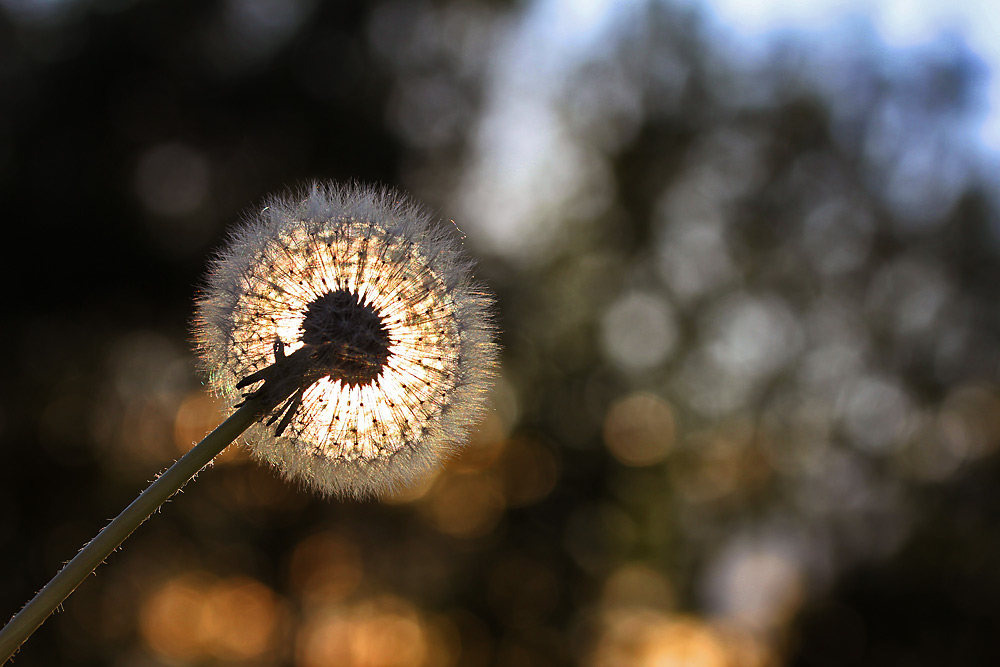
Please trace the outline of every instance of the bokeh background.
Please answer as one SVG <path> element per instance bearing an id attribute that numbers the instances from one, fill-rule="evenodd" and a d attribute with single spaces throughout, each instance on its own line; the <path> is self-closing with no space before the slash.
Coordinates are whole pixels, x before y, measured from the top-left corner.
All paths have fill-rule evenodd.
<path id="1" fill-rule="evenodd" d="M 0 5 L 0 207 L 5 284 L 0 329 L 0 616 L 12 615 L 81 545 L 223 416 L 201 383 L 189 342 L 190 321 L 204 266 L 233 223 L 272 193 L 318 178 L 384 183 L 405 188 L 460 227 L 483 280 L 496 291 L 504 356 L 494 406 L 466 452 L 424 485 L 381 503 L 328 502 L 310 496 L 232 448 L 131 538 L 22 649 L 17 666 L 336 665 L 689 665 L 693 667 L 1000 664 L 1000 358 L 998 162 L 979 132 L 990 115 L 990 67 L 956 28 L 904 47 L 888 45 L 864 11 L 807 34 L 789 30 L 752 42 L 720 28 L 709 5 L 678 1 L 592 2 L 453 0 L 356 4 L 315 0 L 1 0 Z"/>

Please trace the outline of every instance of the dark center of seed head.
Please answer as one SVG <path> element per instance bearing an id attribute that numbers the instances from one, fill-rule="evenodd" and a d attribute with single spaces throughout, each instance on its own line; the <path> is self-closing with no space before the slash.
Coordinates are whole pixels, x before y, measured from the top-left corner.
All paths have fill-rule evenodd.
<path id="1" fill-rule="evenodd" d="M 357 294 L 341 289 L 326 293 L 308 304 L 301 327 L 301 341 L 313 347 L 312 359 L 316 370 L 351 386 L 365 385 L 375 380 L 388 360 L 390 343 L 388 331 L 382 319 L 372 306 L 361 303 Z"/>

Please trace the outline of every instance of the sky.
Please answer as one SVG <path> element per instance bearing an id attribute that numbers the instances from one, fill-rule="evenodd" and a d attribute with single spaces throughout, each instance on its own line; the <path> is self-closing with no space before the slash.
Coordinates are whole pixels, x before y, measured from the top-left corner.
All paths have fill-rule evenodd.
<path id="1" fill-rule="evenodd" d="M 888 195 L 903 218 L 918 226 L 953 204 L 968 174 L 940 157 L 942 147 L 972 158 L 969 162 L 992 174 L 1000 160 L 1000 82 L 994 74 L 1000 67 L 1000 0 L 660 0 L 533 0 L 497 44 L 487 85 L 487 103 L 473 142 L 472 162 L 459 188 L 464 220 L 477 229 L 477 238 L 492 251 L 529 263 L 567 232 L 555 221 L 591 217 L 613 200 L 613 185 L 600 152 L 609 146 L 584 146 L 566 126 L 560 111 L 571 98 L 575 109 L 601 117 L 602 144 L 614 143 L 617 122 L 624 137 L 640 104 L 622 73 L 617 88 L 605 81 L 591 96 L 576 99 L 565 84 L 578 64 L 600 57 L 602 48 L 616 42 L 615 34 L 643 18 L 643 8 L 650 2 L 689 3 L 706 22 L 707 38 L 734 64 L 753 70 L 756 57 L 764 68 L 770 64 L 776 40 L 817 45 L 809 53 L 814 70 L 832 73 L 831 95 L 837 95 L 844 56 L 859 47 L 876 49 L 879 63 L 921 62 L 930 51 L 947 63 L 957 58 L 973 70 L 973 110 L 918 141 L 907 142 L 905 157 L 891 145 L 883 153 Z M 898 144 L 898 132 L 882 133 Z"/>
<path id="2" fill-rule="evenodd" d="M 949 36 L 959 36 L 990 70 L 984 93 L 984 107 L 972 130 L 985 150 L 994 154 L 1000 153 L 1000 80 L 996 73 L 1000 68 L 1000 2 L 995 0 L 806 0 L 701 0 L 701 4 L 713 18 L 717 28 L 750 44 L 758 43 L 782 32 L 793 31 L 821 36 L 842 27 L 845 22 L 864 17 L 872 26 L 888 49 L 901 51 L 930 44 Z"/>

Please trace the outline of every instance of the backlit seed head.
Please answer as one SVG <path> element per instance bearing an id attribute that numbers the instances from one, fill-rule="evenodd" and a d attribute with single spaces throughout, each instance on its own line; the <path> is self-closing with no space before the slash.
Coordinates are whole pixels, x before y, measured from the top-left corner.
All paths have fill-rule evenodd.
<path id="1" fill-rule="evenodd" d="M 272 199 L 262 211 L 240 227 L 210 269 L 205 292 L 197 307 L 195 337 L 214 389 L 235 407 L 249 396 L 266 404 L 265 422 L 253 425 L 246 438 L 253 455 L 274 464 L 287 478 L 299 480 L 326 495 L 366 496 L 391 491 L 411 483 L 434 468 L 465 439 L 469 428 L 481 417 L 497 360 L 491 319 L 492 297 L 471 279 L 471 265 L 448 230 L 435 223 L 424 209 L 395 192 L 353 186 L 315 185 L 299 197 Z"/>

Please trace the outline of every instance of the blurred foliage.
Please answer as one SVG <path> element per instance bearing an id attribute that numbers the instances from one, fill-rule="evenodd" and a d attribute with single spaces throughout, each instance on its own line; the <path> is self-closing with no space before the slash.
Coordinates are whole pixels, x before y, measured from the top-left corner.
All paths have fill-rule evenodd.
<path id="1" fill-rule="evenodd" d="M 686 3 L 626 2 L 598 17 L 551 2 L 390 2 L 359 4 L 264 0 L 145 2 L 4 0 L 0 8 L 0 196 L 6 224 L 8 293 L 0 339 L 8 355 L 0 397 L 1 608 L 12 614 L 112 515 L 222 417 L 199 383 L 186 333 L 201 272 L 231 223 L 267 193 L 316 178 L 374 180 L 406 188 L 457 222 L 500 303 L 504 366 L 495 405 L 467 452 L 425 485 L 382 503 L 325 502 L 304 494 L 232 449 L 132 538 L 24 647 L 17 665 L 640 665 L 996 664 L 1000 597 L 995 530 L 1000 405 L 996 180 L 964 130 L 976 115 L 983 68 L 956 37 L 901 54 L 887 53 L 861 18 L 822 44 L 786 38 L 764 52 L 741 51 Z"/>

